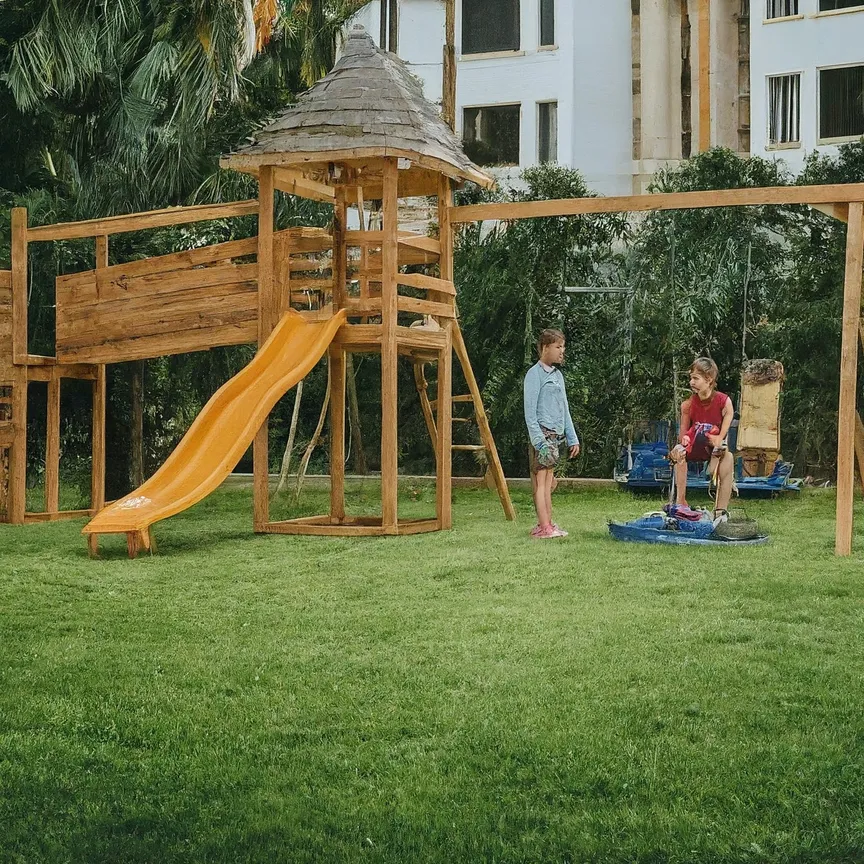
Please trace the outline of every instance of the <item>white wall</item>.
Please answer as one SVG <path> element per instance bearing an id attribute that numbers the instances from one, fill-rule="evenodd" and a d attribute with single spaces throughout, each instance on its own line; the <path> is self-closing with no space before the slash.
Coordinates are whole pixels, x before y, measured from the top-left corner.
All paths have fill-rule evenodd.
<path id="1" fill-rule="evenodd" d="M 630 6 L 627 0 L 616 0 L 598 12 L 596 0 L 556 0 L 556 47 L 539 47 L 539 0 L 521 0 L 521 50 L 499 55 L 461 56 L 461 0 L 456 2 L 457 95 L 457 134 L 461 135 L 463 108 L 517 103 L 521 105 L 520 144 L 520 169 L 536 164 L 538 153 L 538 102 L 558 101 L 558 161 L 581 171 L 590 187 L 603 194 L 628 194 L 632 184 L 632 71 Z M 423 82 L 426 98 L 440 102 L 442 93 L 442 54 L 444 39 L 444 0 L 400 0 L 399 55 Z M 374 2 L 360 11 L 353 21 L 364 25 L 377 44 L 380 31 L 379 2 Z M 518 172 L 504 170 L 496 172 L 506 180 Z"/>
<path id="2" fill-rule="evenodd" d="M 799 0 L 799 17 L 763 23 L 766 7 L 764 0 L 751 0 L 751 147 L 753 155 L 782 159 L 796 173 L 802 169 L 806 154 L 815 151 L 836 155 L 837 145 L 818 145 L 818 68 L 823 67 L 859 63 L 864 63 L 864 9 L 846 10 L 839 13 L 817 13 L 818 0 Z M 794 149 L 770 149 L 768 142 L 767 76 L 801 72 L 801 146 Z"/>

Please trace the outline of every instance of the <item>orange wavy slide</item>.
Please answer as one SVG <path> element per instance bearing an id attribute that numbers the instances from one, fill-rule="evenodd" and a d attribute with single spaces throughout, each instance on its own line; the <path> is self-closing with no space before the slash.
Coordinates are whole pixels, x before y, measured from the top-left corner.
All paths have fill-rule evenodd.
<path id="1" fill-rule="evenodd" d="M 297 312 L 289 311 L 283 317 L 250 363 L 216 392 L 198 415 L 178 445 L 165 462 L 142 486 L 100 511 L 82 530 L 83 535 L 143 531 L 156 522 L 185 510 L 215 490 L 230 473 L 254 439 L 256 433 L 281 396 L 306 376 L 326 351 L 345 319 L 344 310 L 325 322 L 309 323 Z"/>

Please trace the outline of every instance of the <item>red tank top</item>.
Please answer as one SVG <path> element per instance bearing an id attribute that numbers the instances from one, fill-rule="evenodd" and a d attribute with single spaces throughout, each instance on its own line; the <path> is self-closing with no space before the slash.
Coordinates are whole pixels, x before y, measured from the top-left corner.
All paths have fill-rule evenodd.
<path id="1" fill-rule="evenodd" d="M 695 393 L 688 399 L 690 426 L 688 433 L 691 438 L 695 439 L 693 448 L 688 458 L 694 461 L 703 461 L 710 457 L 711 447 L 705 436 L 709 433 L 712 426 L 716 426 L 718 430 L 722 427 L 723 410 L 730 397 L 720 392 L 715 392 L 711 398 L 704 403 Z"/>

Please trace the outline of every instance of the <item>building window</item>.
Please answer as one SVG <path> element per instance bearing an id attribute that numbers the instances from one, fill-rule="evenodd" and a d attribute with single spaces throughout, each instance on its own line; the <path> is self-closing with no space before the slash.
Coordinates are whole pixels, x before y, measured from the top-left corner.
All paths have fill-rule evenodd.
<path id="1" fill-rule="evenodd" d="M 819 139 L 828 139 L 846 137 L 855 137 L 864 135 L 864 66 L 858 66 L 820 70 L 819 91 L 820 118 L 819 123 Z"/>
<path id="2" fill-rule="evenodd" d="M 520 0 L 462 0 L 462 51 L 464 55 L 520 49 Z"/>
<path id="3" fill-rule="evenodd" d="M 796 144 L 800 142 L 800 74 L 768 77 L 769 115 L 769 145 L 774 146 L 788 144 Z"/>
<path id="4" fill-rule="evenodd" d="M 538 103 L 538 159 L 539 163 L 557 162 L 558 155 L 557 150 L 557 102 Z"/>
<path id="5" fill-rule="evenodd" d="M 463 141 L 465 152 L 476 164 L 486 166 L 507 166 L 518 165 L 520 160 L 520 104 L 499 106 L 465 108 L 463 115 Z"/>
<path id="6" fill-rule="evenodd" d="M 555 0 L 540 0 L 540 46 L 555 46 Z"/>
<path id="7" fill-rule="evenodd" d="M 786 17 L 798 15 L 798 0 L 767 0 L 767 4 L 766 19 L 770 19 Z"/>
<path id="8" fill-rule="evenodd" d="M 819 0 L 819 12 L 861 7 L 864 7 L 864 0 Z"/>

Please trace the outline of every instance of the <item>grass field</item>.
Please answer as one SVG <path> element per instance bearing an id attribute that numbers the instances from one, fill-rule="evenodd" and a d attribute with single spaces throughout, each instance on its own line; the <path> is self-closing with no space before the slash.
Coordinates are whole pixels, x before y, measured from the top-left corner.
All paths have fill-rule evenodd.
<path id="1" fill-rule="evenodd" d="M 653 503 L 613 492 L 573 492 L 555 496 L 556 520 L 572 532 L 566 540 L 531 541 L 530 498 L 517 492 L 520 522 L 506 524 L 491 493 L 458 491 L 452 533 L 356 540 L 251 535 L 251 492 L 224 489 L 189 512 L 156 527 L 161 554 L 128 562 L 123 538 L 107 538 L 104 560 L 88 561 L 79 522 L 0 529 L 0 859 L 4 862 L 641 862 L 848 862 L 864 860 L 864 541 L 859 537 L 851 560 L 833 557 L 833 495 L 808 491 L 800 501 L 754 502 L 747 509 L 773 537 L 769 546 L 748 549 L 661 548 L 614 543 L 606 536 L 605 519 L 638 515 Z M 403 515 L 420 517 L 435 508 L 433 490 L 405 489 Z M 312 490 L 298 509 L 279 503 L 275 515 L 326 510 L 325 493 Z M 351 506 L 368 510 L 377 496 L 368 487 L 352 493 Z"/>

